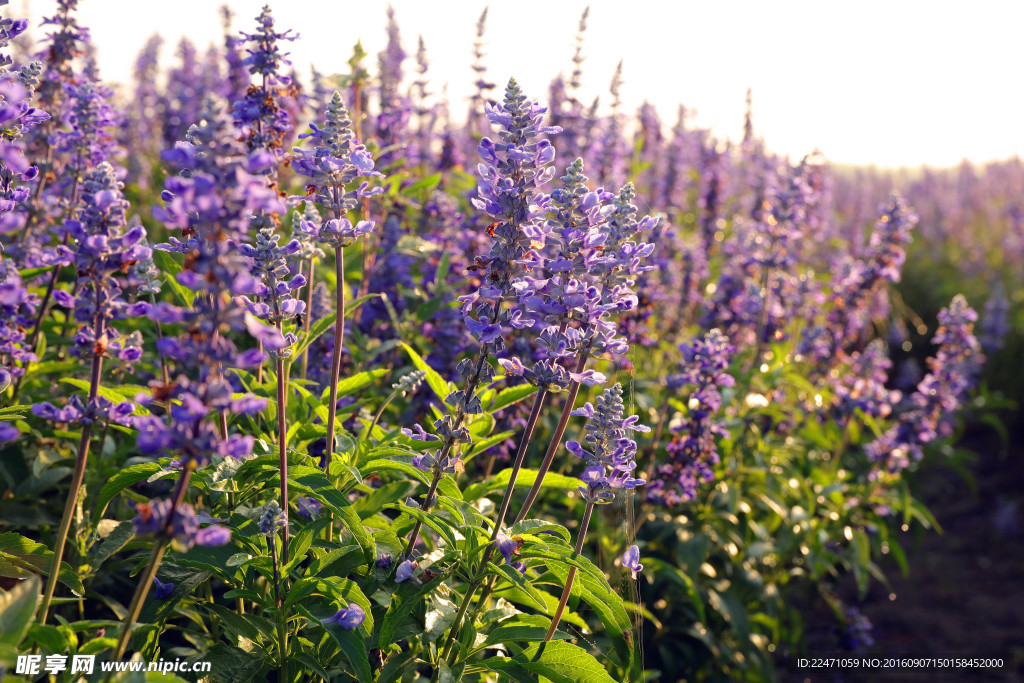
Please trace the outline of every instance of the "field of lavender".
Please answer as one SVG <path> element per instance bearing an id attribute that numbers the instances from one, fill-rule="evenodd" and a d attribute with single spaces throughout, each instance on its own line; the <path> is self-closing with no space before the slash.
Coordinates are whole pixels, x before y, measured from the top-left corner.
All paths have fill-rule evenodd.
<path id="1" fill-rule="evenodd" d="M 771 681 L 807 648 L 806 605 L 834 614 L 829 653 L 862 653 L 873 639 L 855 598 L 908 570 L 907 534 L 937 525 L 911 483 L 930 467 L 969 468 L 964 429 L 1009 442 L 1024 350 L 1019 331 L 1024 254 L 1024 168 L 1020 161 L 909 174 L 831 167 L 816 153 L 795 162 L 770 153 L 749 110 L 742 142 L 717 140 L 679 108 L 669 128 L 646 103 L 634 116 L 620 102 L 621 69 L 611 79 L 610 104 L 580 102 L 587 13 L 577 27 L 576 56 L 545 93 L 525 93 L 504 65 L 486 63 L 486 10 L 466 45 L 478 80 L 466 115 L 436 92 L 424 44 L 410 56 L 390 9 L 387 47 L 374 61 L 359 44 L 333 74 L 295 74 L 286 55 L 297 34 L 275 25 L 270 7 L 202 55 L 186 38 L 162 61 L 158 36 L 138 56 L 133 87 L 116 91 L 102 81 L 75 0 L 60 0 L 37 45 L 25 41 L 26 19 L 0 19 L 0 476 L 0 676 L 3 680 L 418 681 Z M 164 675 L 105 671 L 104 662 L 173 662 Z"/>

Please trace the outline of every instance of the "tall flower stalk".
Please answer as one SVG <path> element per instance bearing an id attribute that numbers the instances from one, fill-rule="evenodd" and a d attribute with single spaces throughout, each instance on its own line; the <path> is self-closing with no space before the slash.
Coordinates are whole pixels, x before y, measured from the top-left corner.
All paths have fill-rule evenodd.
<path id="1" fill-rule="evenodd" d="M 173 457 L 169 465 L 181 471 L 172 497 L 161 510 L 163 524 L 151 529 L 159 536 L 125 618 L 114 659 L 121 658 L 167 546 L 180 535 L 171 534 L 180 517 L 189 521 L 191 508 L 184 502 L 193 471 L 215 459 L 241 459 L 251 455 L 255 438 L 229 432 L 228 415 L 256 414 L 265 409 L 267 402 L 247 394 L 236 396 L 227 374 L 229 368 L 254 369 L 264 362 L 264 354 L 256 350 L 239 351 L 226 333 L 246 331 L 270 349 L 282 349 L 287 345 L 281 334 L 235 303 L 234 297 L 261 293 L 261 282 L 252 276 L 238 247 L 254 213 L 280 213 L 285 209 L 276 195 L 257 174 L 267 166 L 266 154 L 260 151 L 249 153 L 237 139 L 221 103 L 210 97 L 204 103 L 202 123 L 191 127 L 185 140 L 163 154 L 165 160 L 179 167 L 179 174 L 168 178 L 162 196 L 166 204 L 155 213 L 169 228 L 181 231 L 156 249 L 185 254 L 183 269 L 177 276 L 178 283 L 193 293 L 193 306 L 184 309 L 161 302 L 152 308 L 151 318 L 165 325 L 180 325 L 184 333 L 159 340 L 158 352 L 176 365 L 179 373 L 172 383 L 150 382 L 150 395 L 138 398 L 145 403 L 161 402 L 169 406 L 164 417 L 150 415 L 135 418 L 138 449 L 147 455 Z M 228 542 L 222 533 L 209 541 Z"/>
<path id="2" fill-rule="evenodd" d="M 125 423 L 134 409 L 130 403 L 113 404 L 110 400 L 99 396 L 101 370 L 105 355 L 131 364 L 141 357 L 141 337 L 136 333 L 124 337 L 109 323 L 114 319 L 142 315 L 148 310 L 148 304 L 128 304 L 121 298 L 123 279 L 120 274 L 128 271 L 134 263 L 150 256 L 150 249 L 144 245 L 145 230 L 140 226 L 125 231 L 127 203 L 121 193 L 122 184 L 118 181 L 113 167 L 104 162 L 87 179 L 84 190 L 85 208 L 81 220 L 68 220 L 63 227 L 76 246 L 75 265 L 78 275 L 78 297 L 58 289 L 55 298 L 62 305 L 73 309 L 75 318 L 82 326 L 74 337 L 74 352 L 82 358 L 92 360 L 88 393 L 84 403 L 76 396 L 62 409 L 48 403 L 35 404 L 33 408 L 34 415 L 56 421 L 81 423 L 81 431 L 74 472 L 63 515 L 53 542 L 54 551 L 39 613 L 39 624 L 45 622 L 53 594 L 74 512 L 77 505 L 88 459 L 93 425 L 98 421 Z"/>
<path id="3" fill-rule="evenodd" d="M 284 323 L 302 314 L 306 304 L 292 296 L 291 292 L 300 289 L 306 282 L 301 274 L 288 279 L 290 273 L 285 256 L 297 253 L 301 247 L 297 240 L 292 240 L 284 246 L 279 246 L 280 236 L 274 233 L 272 227 L 264 227 L 259 231 L 255 245 L 242 244 L 240 248 L 242 254 L 252 259 L 251 273 L 260 282 L 255 288 L 255 300 L 241 297 L 250 313 L 275 327 L 282 344 L 267 347 L 268 356 L 275 361 L 279 459 L 280 475 L 280 506 L 282 510 L 289 510 L 286 409 L 287 405 L 287 378 L 285 362 L 292 354 L 291 346 L 298 340 L 294 332 L 284 332 Z M 289 530 L 285 524 L 282 537 L 282 555 L 284 563 L 288 561 Z"/>
<path id="4" fill-rule="evenodd" d="M 495 373 L 486 358 L 504 349 L 504 328 L 523 328 L 529 324 L 518 302 L 527 270 L 527 259 L 534 258 L 533 250 L 544 244 L 544 225 L 538 220 L 544 215 L 549 198 L 536 190 L 552 179 L 555 150 L 546 139 L 536 139 L 541 135 L 557 133 L 561 129 L 541 125 L 546 109 L 535 103 L 529 102 L 514 78 L 507 85 L 501 106 L 486 105 L 487 118 L 499 128 L 500 144 L 485 136 L 480 143 L 480 177 L 473 205 L 496 220 L 487 230 L 493 239 L 487 257 L 479 260 L 475 267 L 482 271 L 481 284 L 476 291 L 461 298 L 467 328 L 480 346 L 477 358 L 462 360 L 457 369 L 466 380 L 464 388 L 449 395 L 444 402 L 454 411 L 433 423 L 437 436 L 423 434 L 425 439 L 442 441 L 439 450 L 417 457 L 416 464 L 434 474 L 423 506 L 426 510 L 432 506 L 435 492 L 443 474 L 461 471 L 463 465 L 452 451 L 457 445 L 470 442 L 469 430 L 463 424 L 467 416 L 484 411 L 476 392 L 481 384 L 492 379 Z M 405 556 L 411 556 L 423 524 L 418 520 L 408 538 Z"/>
<path id="5" fill-rule="evenodd" d="M 579 492 L 586 504 L 583 519 L 577 533 L 573 554 L 581 553 L 588 527 L 595 505 L 610 504 L 614 499 L 616 489 L 631 489 L 644 485 L 646 480 L 634 478 L 632 473 L 636 466 L 637 443 L 626 435 L 627 431 L 650 432 L 649 428 L 640 424 L 636 416 L 625 418 L 621 384 L 617 383 L 607 389 L 598 397 L 596 407 L 589 403 L 572 414 L 588 418 L 585 441 L 590 450 L 575 441 L 567 441 L 567 449 L 586 463 Z M 576 574 L 576 566 L 571 566 L 545 641 L 550 641 L 556 630 L 568 601 Z"/>
<path id="6" fill-rule="evenodd" d="M 338 389 L 344 340 L 346 293 L 344 261 L 344 249 L 360 237 L 370 233 L 375 225 L 372 221 L 362 220 L 353 225 L 346 215 L 358 207 L 359 201 L 381 192 L 380 188 L 370 188 L 366 181 L 354 189 L 346 189 L 357 178 L 384 177 L 373 169 L 374 162 L 364 146 L 353 136 L 351 120 L 339 93 L 335 91 L 327 108 L 322 126 L 311 124 L 312 132 L 301 136 L 312 138 L 316 144 L 312 150 L 295 149 L 293 167 L 297 173 L 310 179 L 304 199 L 322 204 L 329 216 L 326 220 L 317 216 L 299 223 L 303 230 L 318 241 L 334 248 L 336 273 L 335 298 L 335 331 L 329 390 L 328 420 L 326 427 L 327 444 L 320 465 L 326 469 L 333 458 L 336 433 Z"/>
<path id="7" fill-rule="evenodd" d="M 603 376 L 585 369 L 588 359 L 608 353 L 622 356 L 628 349 L 628 343 L 624 338 L 616 336 L 616 323 L 608 319 L 608 313 L 629 311 L 637 306 L 637 298 L 632 289 L 638 275 L 651 269 L 643 263 L 654 251 L 654 244 L 636 241 L 642 233 L 652 230 L 658 225 L 659 219 L 648 216 L 637 220 L 637 207 L 631 202 L 635 197 L 635 191 L 631 183 L 627 183 L 613 201 L 613 208 L 607 220 L 600 229 L 601 256 L 592 258 L 589 268 L 593 274 L 587 293 L 592 299 L 581 311 L 581 325 L 576 345 L 576 363 L 561 416 L 538 470 L 537 476 L 515 519 L 516 524 L 525 519 L 539 493 L 565 432 L 581 383 L 603 383 Z"/>
<path id="8" fill-rule="evenodd" d="M 286 616 L 283 610 L 281 564 L 287 562 L 286 558 L 279 560 L 277 548 L 277 528 L 287 529 L 288 524 L 286 513 L 273 499 L 265 506 L 259 522 L 259 529 L 267 538 L 272 565 L 274 598 L 277 612 L 277 628 L 280 665 L 279 664 L 280 681 L 289 681 L 287 663 L 288 645 Z"/>

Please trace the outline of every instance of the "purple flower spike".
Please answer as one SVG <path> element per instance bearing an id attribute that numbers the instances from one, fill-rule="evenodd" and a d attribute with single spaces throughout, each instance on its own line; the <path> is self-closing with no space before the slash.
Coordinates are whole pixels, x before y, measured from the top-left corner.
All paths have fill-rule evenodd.
<path id="1" fill-rule="evenodd" d="M 639 561 L 639 549 L 637 545 L 631 545 L 623 555 L 622 558 L 622 563 L 623 567 L 631 570 L 633 579 L 638 578 L 638 574 L 643 570 L 643 565 Z"/>
<path id="2" fill-rule="evenodd" d="M 615 498 L 614 489 L 631 489 L 643 486 L 646 482 L 631 476 L 636 466 L 635 457 L 637 450 L 637 442 L 626 437 L 627 431 L 649 431 L 634 417 L 625 418 L 621 384 L 616 383 L 597 397 L 596 406 L 589 403 L 571 414 L 588 417 L 586 441 L 588 448 L 584 448 L 578 441 L 567 442 L 567 449 L 576 456 L 584 460 L 586 466 L 581 478 L 585 485 L 578 488 L 585 500 L 598 504 L 610 503 Z"/>
<path id="3" fill-rule="evenodd" d="M 348 607 L 340 610 L 333 616 L 321 621 L 325 624 L 332 623 L 337 624 L 347 630 L 353 630 L 360 626 L 365 620 L 365 612 L 360 606 L 354 603 L 350 603 Z"/>
<path id="4" fill-rule="evenodd" d="M 681 374 L 668 378 L 668 386 L 676 390 L 687 385 L 696 386 L 688 401 L 690 406 L 685 423 L 673 429 L 675 433 L 667 448 L 669 460 L 658 467 L 658 477 L 648 490 L 648 501 L 670 505 L 694 499 L 701 483 L 708 482 L 714 478 L 714 466 L 720 461 L 715 438 L 726 435 L 726 429 L 713 418 L 723 404 L 719 388 L 734 386 L 735 380 L 729 373 L 729 365 L 734 349 L 725 335 L 716 327 L 692 344 L 682 344 L 683 365 Z"/>
<path id="5" fill-rule="evenodd" d="M 136 535 L 141 535 L 149 533 L 160 534 L 168 531 L 176 549 L 184 553 L 195 545 L 209 546 L 224 545 L 230 541 L 230 529 L 216 525 L 200 528 L 200 520 L 190 505 L 184 503 L 175 508 L 173 521 L 169 521 L 172 505 L 170 500 L 158 499 L 150 502 L 135 504 L 136 516 L 133 521 Z"/>

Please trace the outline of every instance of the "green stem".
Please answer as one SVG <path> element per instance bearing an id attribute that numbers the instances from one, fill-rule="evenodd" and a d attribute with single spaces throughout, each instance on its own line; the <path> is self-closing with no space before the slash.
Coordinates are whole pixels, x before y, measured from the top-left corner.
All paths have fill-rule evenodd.
<path id="1" fill-rule="evenodd" d="M 118 642 L 112 657 L 112 662 L 123 659 L 134 626 L 158 569 L 170 540 L 162 537 L 156 541 L 149 561 L 138 583 L 122 627 Z M 104 680 L 109 680 L 109 676 Z"/>
<path id="2" fill-rule="evenodd" d="M 335 344 L 332 359 L 332 367 L 327 428 L 327 442 L 321 465 L 326 470 L 333 457 L 335 438 L 338 385 L 340 378 L 342 348 L 344 339 L 345 311 L 344 247 L 340 246 L 335 248 L 336 262 L 336 309 Z"/>
<path id="3" fill-rule="evenodd" d="M 525 518 L 537 497 L 546 474 L 550 469 L 555 453 L 560 445 L 563 437 L 580 388 L 580 383 L 574 381 L 570 385 L 561 416 L 544 457 L 538 470 L 536 478 L 514 522 L 519 523 Z M 582 373 L 589 356 L 589 347 L 579 353 L 575 373 Z"/>
<path id="4" fill-rule="evenodd" d="M 368 428 L 362 432 L 357 440 L 357 445 L 368 439 L 372 434 L 373 429 L 377 426 L 383 413 L 389 404 L 397 397 L 398 393 L 397 391 L 393 391 L 386 399 L 379 408 L 375 414 Z"/>
<path id="5" fill-rule="evenodd" d="M 39 612 L 39 624 L 44 626 L 55 589 L 67 539 L 84 478 L 89 453 L 92 422 L 83 425 L 78 449 L 73 477 L 57 535 L 54 541 L 53 554 Z M 102 363 L 102 353 L 95 353 L 93 357 L 87 406 L 95 400 L 98 393 Z M 104 336 L 104 318 L 97 316 L 94 329 L 97 342 Z"/>
<path id="6" fill-rule="evenodd" d="M 169 373 L 165 357 L 160 355 L 161 372 L 164 386 L 170 386 Z M 155 319 L 155 328 L 158 341 L 162 341 L 162 329 L 160 321 Z M 150 296 L 150 301 L 155 308 L 156 302 L 155 296 L 151 291 Z"/>
<path id="7" fill-rule="evenodd" d="M 557 629 L 569 598 L 577 571 L 576 566 L 570 566 L 567 578 L 566 583 L 550 627 L 545 637 L 545 642 L 550 641 Z M 578 556 L 581 552 L 594 507 L 593 501 L 588 501 L 581 526 L 577 536 L 577 540 L 574 549 L 574 556 Z"/>
<path id="8" fill-rule="evenodd" d="M 306 307 L 304 319 L 304 338 L 308 339 L 310 331 L 312 311 L 313 285 L 315 269 L 315 258 L 311 258 L 309 265 L 309 274 L 306 289 Z M 307 377 L 308 365 L 308 346 L 303 352 L 300 368 L 300 376 L 304 381 Z"/>
<path id="9" fill-rule="evenodd" d="M 164 528 L 156 539 L 151 557 L 142 575 L 142 580 L 138 583 L 122 627 L 118 643 L 111 661 L 123 659 L 131 633 L 147 596 L 165 552 L 172 538 L 172 531 L 178 508 L 184 500 L 195 463 L 190 461 L 183 465 L 184 469 L 178 481 Z M 109 673 L 105 680 L 111 679 Z"/>
<path id="10" fill-rule="evenodd" d="M 430 508 L 431 501 L 435 494 L 440 480 L 443 475 L 442 470 L 438 469 L 435 472 L 427 492 L 423 507 L 424 511 Z M 423 522 L 419 518 L 416 522 L 408 540 L 405 552 L 406 558 L 411 558 L 413 549 L 418 539 L 419 532 L 421 531 Z M 442 453 L 439 459 L 443 460 L 448 455 L 443 447 Z"/>
<path id="11" fill-rule="evenodd" d="M 284 683 L 288 681 L 287 652 L 287 632 L 285 616 L 282 609 L 281 586 L 281 578 L 276 543 L 276 532 L 272 532 L 269 537 L 271 556 L 272 562 L 277 623 L 277 630 L 279 642 L 280 666 L 280 681 Z"/>
<path id="12" fill-rule="evenodd" d="M 283 562 L 288 563 L 289 531 L 287 520 L 289 507 L 287 442 L 286 404 L 287 397 L 284 359 L 280 356 L 276 362 L 277 386 L 277 410 L 279 441 L 280 493 L 280 505 L 285 514 L 286 523 L 283 527 L 282 546 L 281 553 Z"/>
<path id="13" fill-rule="evenodd" d="M 490 543 L 484 553 L 477 575 L 468 587 L 451 628 L 440 659 L 446 661 L 450 655 L 456 638 L 461 628 L 462 622 L 476 589 L 481 585 L 490 558 L 493 553 L 497 536 L 501 529 L 507 514 L 515 484 L 540 414 L 548 394 L 546 390 L 541 389 L 537 395 L 517 450 L 509 480 L 491 535 Z"/>

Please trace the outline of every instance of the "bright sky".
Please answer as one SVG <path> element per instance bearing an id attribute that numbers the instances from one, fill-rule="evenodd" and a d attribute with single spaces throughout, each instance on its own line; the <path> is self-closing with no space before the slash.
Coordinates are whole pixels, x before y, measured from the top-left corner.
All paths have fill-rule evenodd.
<path id="1" fill-rule="evenodd" d="M 1020 28 L 1024 23 L 1024 1 L 860 0 L 853 2 L 806 1 L 536 0 L 491 0 L 486 37 L 490 78 L 502 85 L 513 74 L 532 98 L 544 101 L 551 77 L 570 70 L 577 23 L 584 6 L 591 6 L 585 49 L 584 102 L 599 94 L 608 103 L 607 87 L 619 58 L 625 59 L 622 98 L 630 111 L 647 98 L 656 105 L 668 130 L 679 102 L 696 111 L 694 124 L 712 129 L 719 138 L 741 138 L 745 89 L 753 89 L 755 129 L 770 149 L 797 158 L 819 147 L 833 163 L 950 166 L 965 158 L 979 163 L 1024 154 L 1024 90 L 1020 86 Z M 223 41 L 217 0 L 80 0 L 80 22 L 92 29 L 104 78 L 128 83 L 135 55 L 151 33 L 165 36 L 164 65 L 181 35 L 188 35 L 200 48 Z M 279 28 L 294 28 L 302 37 L 290 45 L 293 63 L 307 80 L 310 62 L 326 73 L 345 71 L 352 44 L 362 39 L 372 72 L 385 41 L 385 1 L 270 0 Z M 486 2 L 469 0 L 393 0 L 406 52 L 414 56 L 418 34 L 426 41 L 435 93 L 447 81 L 455 115 L 464 116 L 463 103 L 472 90 L 471 53 L 476 21 Z M 251 30 L 264 0 L 231 0 L 235 29 Z M 32 19 L 54 14 L 55 0 L 31 0 Z M 13 1 L 16 15 L 25 16 L 25 0 Z M 34 24 L 33 36 L 43 36 Z"/>

